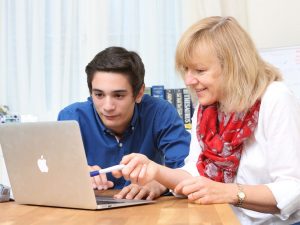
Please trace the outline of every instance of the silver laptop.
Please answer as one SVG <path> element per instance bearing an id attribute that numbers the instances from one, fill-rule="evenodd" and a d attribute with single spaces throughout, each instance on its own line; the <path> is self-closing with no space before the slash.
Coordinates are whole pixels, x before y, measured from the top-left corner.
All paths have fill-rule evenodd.
<path id="1" fill-rule="evenodd" d="M 0 141 L 15 201 L 21 204 L 43 205 L 50 206 L 89 209 L 103 209 L 151 203 L 155 201 L 141 200 L 118 200 L 111 197 L 103 196 L 96 197 L 91 182 L 90 178 L 79 126 L 76 121 L 56 121 L 54 122 L 11 123 L 4 124 L 0 124 Z"/>

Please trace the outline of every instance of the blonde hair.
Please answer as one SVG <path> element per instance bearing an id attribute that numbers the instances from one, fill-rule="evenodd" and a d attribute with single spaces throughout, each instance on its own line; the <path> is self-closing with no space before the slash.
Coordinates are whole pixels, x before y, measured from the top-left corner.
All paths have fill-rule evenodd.
<path id="1" fill-rule="evenodd" d="M 203 19 L 191 26 L 182 36 L 177 46 L 176 53 L 176 68 L 184 78 L 185 72 L 184 68 L 189 67 L 196 52 L 202 49 L 198 46 L 205 45 L 210 48 L 217 57 L 221 65 L 222 71 L 222 79 L 221 96 L 224 96 L 220 100 L 221 109 L 226 112 L 241 112 L 250 108 L 263 94 L 269 84 L 274 81 L 282 80 L 282 76 L 276 68 L 263 60 L 259 55 L 253 42 L 247 33 L 238 23 L 233 17 L 222 17 L 216 16 Z"/>

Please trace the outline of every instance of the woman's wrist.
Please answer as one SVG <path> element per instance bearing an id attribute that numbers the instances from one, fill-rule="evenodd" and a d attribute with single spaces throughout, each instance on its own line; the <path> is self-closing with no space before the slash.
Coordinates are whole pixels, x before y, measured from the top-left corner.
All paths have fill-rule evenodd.
<path id="1" fill-rule="evenodd" d="M 236 183 L 230 183 L 226 184 L 228 188 L 227 189 L 227 201 L 225 202 L 229 202 L 228 203 L 233 205 L 237 205 L 238 201 L 238 195 L 239 189 Z"/>

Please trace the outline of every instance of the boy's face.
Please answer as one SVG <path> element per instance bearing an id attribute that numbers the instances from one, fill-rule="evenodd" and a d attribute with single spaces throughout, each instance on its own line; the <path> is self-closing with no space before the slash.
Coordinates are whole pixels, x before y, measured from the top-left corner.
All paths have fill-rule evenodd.
<path id="1" fill-rule="evenodd" d="M 102 72 L 97 71 L 94 75 L 92 82 L 92 97 L 95 108 L 103 123 L 106 127 L 114 132 L 117 136 L 121 136 L 128 126 L 130 122 L 133 115 L 135 103 L 139 103 L 141 101 L 143 94 L 143 87 L 136 98 L 134 98 L 132 88 L 126 76 L 120 73 L 110 72 Z"/>

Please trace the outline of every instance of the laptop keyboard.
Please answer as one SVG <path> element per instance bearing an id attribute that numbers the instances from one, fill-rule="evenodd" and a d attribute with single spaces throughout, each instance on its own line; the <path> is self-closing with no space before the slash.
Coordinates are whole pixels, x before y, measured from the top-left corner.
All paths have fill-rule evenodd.
<path id="1" fill-rule="evenodd" d="M 116 204 L 121 202 L 111 201 L 97 200 L 97 204 L 99 205 L 104 204 Z"/>
<path id="2" fill-rule="evenodd" d="M 97 197 L 96 196 L 96 200 L 97 204 L 115 204 L 122 203 L 122 201 L 120 200 L 113 200 L 115 199 L 109 200 L 103 199 L 100 197 L 101 198 Z"/>

